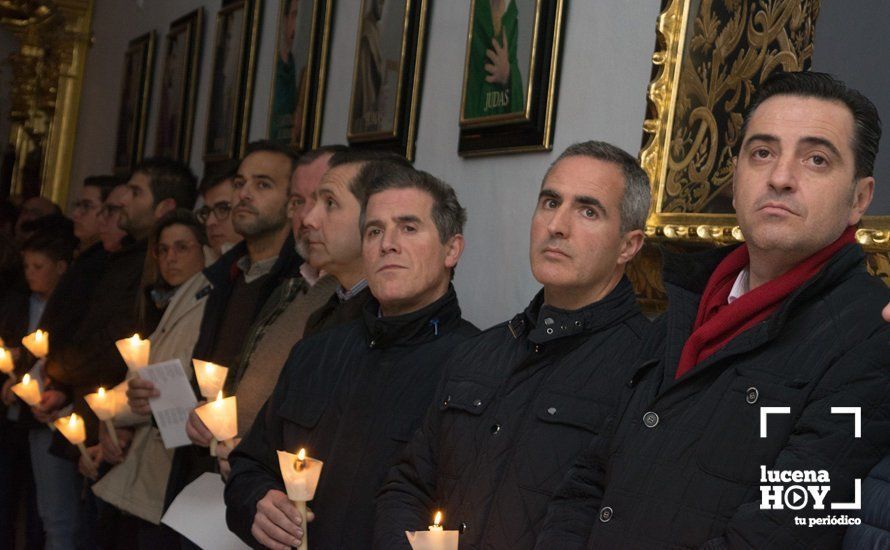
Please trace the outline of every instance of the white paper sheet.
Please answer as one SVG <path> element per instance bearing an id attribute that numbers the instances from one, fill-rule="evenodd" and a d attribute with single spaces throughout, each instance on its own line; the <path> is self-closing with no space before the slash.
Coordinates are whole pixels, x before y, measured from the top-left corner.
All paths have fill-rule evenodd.
<path id="1" fill-rule="evenodd" d="M 185 428 L 190 411 L 197 405 L 197 400 L 179 359 L 148 365 L 138 371 L 139 376 L 152 382 L 160 392 L 160 397 L 149 399 L 149 404 L 165 445 L 168 449 L 186 445 L 191 443 L 186 434 Z"/>
<path id="2" fill-rule="evenodd" d="M 162 518 L 162 522 L 204 549 L 221 550 L 235 550 L 250 549 L 237 536 L 228 530 L 225 521 L 225 506 L 223 496 L 224 484 L 219 474 L 213 473 L 204 473 L 179 493 Z"/>

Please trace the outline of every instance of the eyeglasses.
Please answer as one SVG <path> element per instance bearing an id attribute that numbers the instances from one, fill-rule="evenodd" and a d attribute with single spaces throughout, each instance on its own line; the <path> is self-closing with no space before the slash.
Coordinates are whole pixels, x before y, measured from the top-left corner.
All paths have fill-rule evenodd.
<path id="1" fill-rule="evenodd" d="M 177 241 L 171 246 L 163 244 L 158 244 L 153 252 L 155 259 L 159 259 L 164 258 L 172 252 L 176 254 L 177 256 L 186 254 L 200 244 L 195 241 L 189 242 L 181 241 Z"/>
<path id="2" fill-rule="evenodd" d="M 81 199 L 83 200 L 76 201 L 73 206 L 77 210 L 81 210 L 87 212 L 92 211 L 100 206 L 88 199 Z"/>
<path id="3" fill-rule="evenodd" d="M 100 208 L 99 214 L 106 217 L 109 217 L 120 212 L 124 205 L 116 204 L 112 204 L 106 203 Z"/>
<path id="4" fill-rule="evenodd" d="M 205 205 L 196 211 L 196 216 L 201 224 L 206 224 L 212 212 L 218 221 L 223 221 L 228 218 L 232 209 L 231 203 L 223 201 L 217 203 L 212 206 Z"/>

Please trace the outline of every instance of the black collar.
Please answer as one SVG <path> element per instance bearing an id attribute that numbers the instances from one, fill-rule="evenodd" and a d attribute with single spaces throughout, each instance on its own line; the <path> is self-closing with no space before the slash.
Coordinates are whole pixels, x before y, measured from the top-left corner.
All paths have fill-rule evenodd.
<path id="1" fill-rule="evenodd" d="M 378 316 L 380 309 L 379 302 L 373 297 L 367 300 L 363 309 L 363 318 L 367 333 L 367 341 L 370 348 L 385 348 L 395 346 L 415 346 L 435 339 L 451 331 L 461 319 L 461 312 L 453 285 L 449 285 L 448 289 L 444 295 L 433 303 L 417 311 L 397 316 L 386 317 Z"/>

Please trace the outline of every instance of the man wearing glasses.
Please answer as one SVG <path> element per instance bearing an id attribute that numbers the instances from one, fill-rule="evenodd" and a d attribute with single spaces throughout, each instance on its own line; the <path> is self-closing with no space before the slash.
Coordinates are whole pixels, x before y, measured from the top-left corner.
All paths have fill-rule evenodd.
<path id="1" fill-rule="evenodd" d="M 237 169 L 237 165 L 229 165 L 217 174 L 205 176 L 199 188 L 199 193 L 203 200 L 203 206 L 195 212 L 199 220 L 205 227 L 209 243 L 217 258 L 242 240 L 242 236 L 235 231 L 230 214 L 232 209 L 232 199 L 234 192 L 233 182 Z"/>

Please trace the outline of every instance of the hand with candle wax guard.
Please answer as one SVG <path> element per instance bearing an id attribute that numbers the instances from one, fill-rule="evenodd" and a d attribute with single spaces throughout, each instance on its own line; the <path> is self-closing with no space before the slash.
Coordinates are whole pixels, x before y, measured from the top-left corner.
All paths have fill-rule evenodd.
<path id="1" fill-rule="evenodd" d="M 4 405 L 8 406 L 15 402 L 16 398 L 15 394 L 11 390 L 12 386 L 16 383 L 11 379 L 7 378 L 2 385 L 2 390 L 0 390 L 0 399 Z"/>
<path id="2" fill-rule="evenodd" d="M 241 439 L 236 437 L 231 441 L 231 447 L 228 445 L 219 445 L 217 448 L 217 459 L 220 473 L 224 481 L 227 481 L 231 470 L 231 468 L 228 457 L 232 449 L 240 443 Z"/>
<path id="3" fill-rule="evenodd" d="M 293 504 L 284 492 L 271 488 L 261 500 L 257 502 L 256 512 L 250 534 L 262 545 L 273 550 L 286 550 L 300 545 L 303 535 L 302 519 Z M 307 522 L 314 521 L 314 515 L 307 507 Z"/>
<path id="4" fill-rule="evenodd" d="M 105 461 L 111 464 L 118 464 L 122 462 L 126 456 L 126 452 L 134 436 L 134 430 L 117 428 L 116 432 L 120 446 L 118 447 L 110 436 L 106 426 L 104 422 L 99 422 L 99 440 L 103 456 Z"/>
<path id="5" fill-rule="evenodd" d="M 94 467 L 100 465 L 103 460 L 103 454 L 101 445 L 98 444 L 87 448 L 87 453 L 93 463 L 88 462 L 83 456 L 80 456 L 78 463 L 78 470 L 81 475 L 94 481 L 98 480 L 98 472 Z"/>
<path id="6" fill-rule="evenodd" d="M 149 399 L 159 397 L 161 392 L 156 389 L 152 382 L 135 376 L 128 381 L 128 388 L 126 393 L 131 410 L 136 414 L 145 415 L 151 415 L 151 410 L 149 403 Z"/>
<path id="7" fill-rule="evenodd" d="M 58 412 L 67 403 L 67 397 L 64 393 L 57 390 L 47 390 L 42 392 L 40 403 L 36 406 L 32 407 L 32 412 L 35 418 L 40 422 L 49 423 L 55 420 L 58 416 Z"/>
<path id="8" fill-rule="evenodd" d="M 186 427 L 186 431 L 187 435 L 193 444 L 205 447 L 209 447 L 213 439 L 213 435 L 194 410 L 189 413 L 189 418 Z M 202 401 L 197 404 L 200 406 L 206 403 L 206 401 Z"/>

